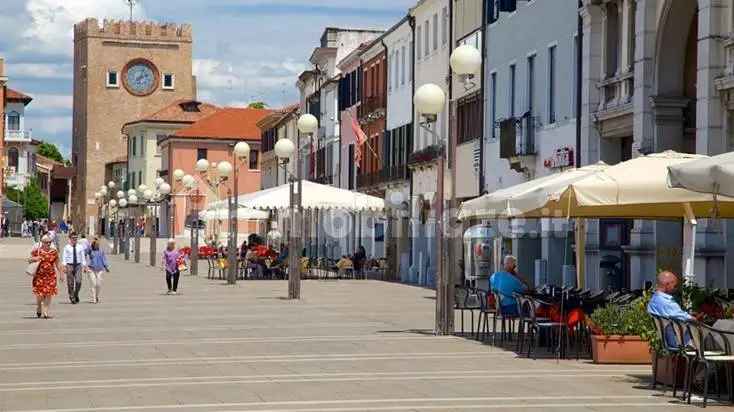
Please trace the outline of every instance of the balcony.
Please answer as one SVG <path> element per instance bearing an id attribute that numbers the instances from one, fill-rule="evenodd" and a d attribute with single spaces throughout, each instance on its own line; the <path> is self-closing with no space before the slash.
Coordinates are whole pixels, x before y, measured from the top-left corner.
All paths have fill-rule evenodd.
<path id="1" fill-rule="evenodd" d="M 631 108 L 634 91 L 634 73 L 630 71 L 610 77 L 598 83 L 598 87 L 600 92 L 600 103 L 598 109 L 599 113 L 624 111 Z"/>
<path id="2" fill-rule="evenodd" d="M 26 142 L 30 143 L 32 138 L 32 134 L 30 130 L 5 130 L 5 142 Z"/>
<path id="3" fill-rule="evenodd" d="M 526 114 L 519 118 L 511 118 L 502 120 L 498 122 L 500 130 L 500 158 L 507 159 L 511 159 L 520 156 L 532 156 L 537 154 L 535 138 L 535 133 L 538 121 L 537 117 Z"/>
<path id="4" fill-rule="evenodd" d="M 386 167 L 379 171 L 371 173 L 361 174 L 357 175 L 357 187 L 360 189 L 399 181 L 408 179 L 408 166 L 405 164 L 388 167 Z"/>
<path id="5" fill-rule="evenodd" d="M 370 96 L 362 98 L 362 103 L 359 107 L 359 117 L 366 121 L 372 121 L 380 118 L 385 116 L 386 100 L 385 96 L 380 95 L 376 96 Z"/>

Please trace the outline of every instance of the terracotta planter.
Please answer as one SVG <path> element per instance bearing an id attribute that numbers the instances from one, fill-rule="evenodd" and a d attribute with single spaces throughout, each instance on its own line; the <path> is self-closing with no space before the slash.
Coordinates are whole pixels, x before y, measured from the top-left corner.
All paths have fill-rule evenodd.
<path id="1" fill-rule="evenodd" d="M 596 335 L 591 335 L 593 362 L 601 364 L 651 364 L 651 350 L 648 342 L 644 341 L 639 336 L 624 336 L 614 335 L 610 336 Z"/>

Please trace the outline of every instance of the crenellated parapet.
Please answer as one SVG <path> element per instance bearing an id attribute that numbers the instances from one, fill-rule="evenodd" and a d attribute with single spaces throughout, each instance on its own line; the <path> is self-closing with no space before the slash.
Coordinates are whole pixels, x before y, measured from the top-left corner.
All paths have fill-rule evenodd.
<path id="1" fill-rule="evenodd" d="M 75 39 L 80 39 L 86 37 L 103 37 L 107 39 L 133 40 L 148 41 L 192 41 L 192 30 L 191 25 L 186 24 L 161 23 L 146 21 L 136 21 L 104 19 L 101 26 L 97 18 L 88 18 L 74 25 L 75 35 Z"/>

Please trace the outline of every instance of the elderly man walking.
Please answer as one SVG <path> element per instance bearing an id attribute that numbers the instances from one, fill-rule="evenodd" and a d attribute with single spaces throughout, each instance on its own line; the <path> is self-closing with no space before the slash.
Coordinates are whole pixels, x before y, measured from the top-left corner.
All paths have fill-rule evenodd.
<path id="1" fill-rule="evenodd" d="M 66 270 L 67 284 L 70 301 L 73 305 L 79 303 L 79 294 L 82 283 L 82 273 L 87 270 L 86 254 L 83 246 L 77 243 L 78 238 L 77 234 L 72 232 L 69 236 L 69 243 L 65 246 L 62 257 L 62 262 L 65 266 Z"/>

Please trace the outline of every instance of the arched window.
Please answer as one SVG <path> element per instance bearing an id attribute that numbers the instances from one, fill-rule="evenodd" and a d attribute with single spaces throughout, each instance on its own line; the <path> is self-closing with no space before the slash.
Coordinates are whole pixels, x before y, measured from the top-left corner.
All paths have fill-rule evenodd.
<path id="1" fill-rule="evenodd" d="M 13 147 L 12 147 L 8 149 L 8 167 L 13 168 L 16 172 L 18 171 L 19 161 L 19 152 L 17 148 Z"/>
<path id="2" fill-rule="evenodd" d="M 11 131 L 16 131 L 20 130 L 20 114 L 14 111 L 9 113 L 7 117 L 8 119 L 8 130 Z"/>

